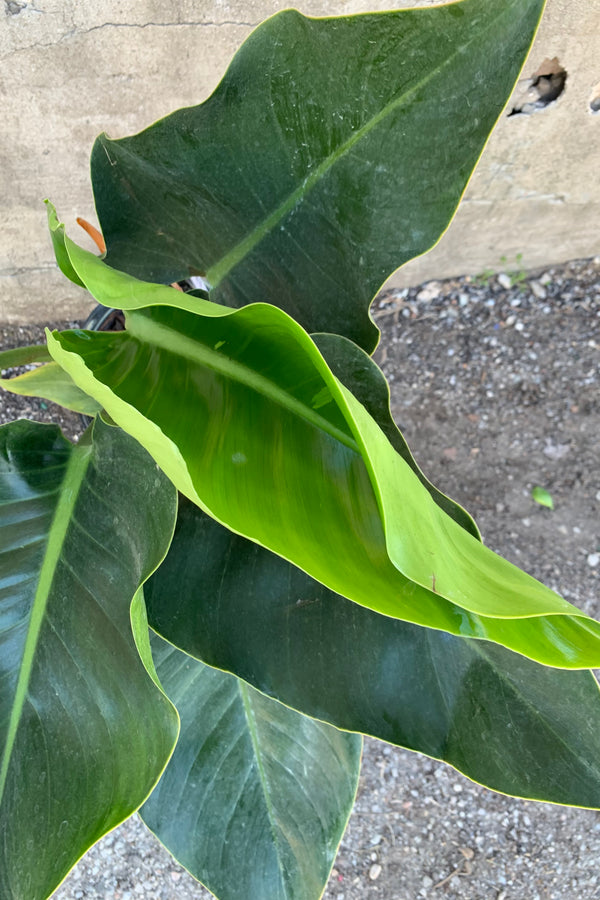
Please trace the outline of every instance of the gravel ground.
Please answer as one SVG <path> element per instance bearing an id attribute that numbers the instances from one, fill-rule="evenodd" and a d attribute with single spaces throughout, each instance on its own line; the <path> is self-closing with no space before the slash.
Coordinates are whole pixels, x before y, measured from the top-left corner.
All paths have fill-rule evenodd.
<path id="1" fill-rule="evenodd" d="M 473 512 L 488 544 L 591 614 L 600 615 L 600 548 L 600 396 L 598 370 L 600 343 L 600 262 L 599 258 L 545 271 L 427 283 L 419 288 L 383 294 L 374 309 L 384 335 L 377 357 L 391 383 L 393 412 L 421 466 L 434 482 Z M 410 900 L 443 897 L 471 900 L 600 900 L 600 814 L 503 797 L 474 784 L 443 764 L 367 739 L 358 800 L 324 896 L 325 900 Z M 55 895 L 56 900 L 199 900 L 212 896 L 177 866 L 135 816 L 92 849 Z M 42 419 L 56 414 L 48 404 L 6 396 L 0 397 L 0 422 L 19 415 Z M 2 347 L 40 341 L 40 328 L 3 328 Z M 544 486 L 554 497 L 554 511 L 535 504 L 530 495 L 534 485 Z M 63 428 L 76 428 L 77 419 L 61 412 Z"/>

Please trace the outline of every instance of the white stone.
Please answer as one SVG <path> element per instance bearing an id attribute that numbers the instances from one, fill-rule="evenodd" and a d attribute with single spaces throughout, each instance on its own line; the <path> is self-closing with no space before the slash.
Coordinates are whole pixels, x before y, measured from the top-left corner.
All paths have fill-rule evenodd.
<path id="1" fill-rule="evenodd" d="M 375 864 L 370 867 L 369 872 L 369 878 L 373 881 L 378 879 L 382 871 L 382 867 L 378 864 Z"/>
<path id="2" fill-rule="evenodd" d="M 442 288 L 441 284 L 436 281 L 431 281 L 422 288 L 417 295 L 417 301 L 430 301 L 436 299 L 440 296 Z"/>

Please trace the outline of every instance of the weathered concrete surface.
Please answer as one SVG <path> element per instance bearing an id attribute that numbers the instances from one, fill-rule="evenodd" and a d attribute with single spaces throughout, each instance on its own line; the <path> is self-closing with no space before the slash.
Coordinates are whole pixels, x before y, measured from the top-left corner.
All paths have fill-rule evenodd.
<path id="1" fill-rule="evenodd" d="M 261 19 L 291 4 L 281 0 L 109 0 L 99 3 L 88 0 L 4 0 L 0 13 L 0 200 L 3 226 L 0 235 L 0 322 L 43 321 L 57 316 L 79 318 L 90 304 L 85 295 L 56 272 L 46 231 L 42 198 L 50 196 L 73 235 L 77 232 L 76 215 L 95 220 L 87 165 L 93 140 L 103 129 L 115 138 L 136 132 L 177 107 L 199 103 L 216 86 L 238 45 Z M 555 103 L 532 115 L 504 117 L 491 140 L 457 218 L 436 249 L 394 276 L 396 282 L 418 282 L 430 277 L 502 266 L 500 258 L 522 254 L 522 265 L 530 266 L 596 254 L 600 213 L 600 114 L 593 115 L 589 106 L 600 84 L 600 0 L 549 0 L 545 19 L 524 75 L 531 76 L 545 58 L 557 57 L 568 73 L 566 89 Z M 298 6 L 308 14 L 344 13 L 397 7 L 401 3 L 382 0 L 298 0 Z M 405 0 L 404 6 L 417 6 L 417 0 Z"/>

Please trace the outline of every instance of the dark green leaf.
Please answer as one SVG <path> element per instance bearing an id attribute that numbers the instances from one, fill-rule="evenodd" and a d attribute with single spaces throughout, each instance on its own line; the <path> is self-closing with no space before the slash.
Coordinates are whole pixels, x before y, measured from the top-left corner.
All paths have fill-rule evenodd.
<path id="1" fill-rule="evenodd" d="M 173 756 L 159 784 L 141 811 L 143 819 L 176 858 L 222 900 L 317 900 L 321 896 L 353 804 L 359 774 L 362 739 L 357 735 L 345 734 L 287 708 L 260 693 L 233 676 L 207 667 L 157 638 L 152 642 L 159 678 L 181 715 L 181 735 Z"/>
<path id="2" fill-rule="evenodd" d="M 496 790 L 524 797 L 579 806 L 600 807 L 600 698 L 596 681 L 590 672 L 562 672 L 539 665 L 488 642 L 462 638 L 383 617 L 334 594 L 277 556 L 227 531 L 187 501 L 182 501 L 174 540 L 165 562 L 146 587 L 149 621 L 165 638 L 211 665 L 230 671 L 290 706 L 342 728 L 360 731 L 448 762 L 469 777 Z"/>
<path id="3" fill-rule="evenodd" d="M 92 175 L 97 210 L 108 249 L 108 263 L 146 280 L 169 283 L 199 271 L 212 285 L 211 300 L 237 307 L 258 300 L 281 306 L 308 330 L 342 333 L 371 352 L 379 334 L 366 312 L 376 290 L 397 267 L 431 247 L 448 225 L 489 134 L 513 87 L 543 8 L 543 0 L 466 0 L 433 8 L 325 19 L 309 19 L 290 9 L 268 20 L 245 42 L 213 96 L 200 106 L 178 111 L 134 137 L 113 141 L 102 135 L 92 154 Z"/>
<path id="4" fill-rule="evenodd" d="M 0 684 L 0 896 L 9 900 L 45 900 L 80 857 L 100 837 L 126 818 L 144 801 L 161 774 L 175 743 L 178 727 L 176 711 L 153 682 L 144 606 L 138 588 L 162 560 L 170 541 L 176 508 L 174 490 L 144 450 L 121 431 L 96 423 L 91 442 L 89 434 L 73 447 L 55 427 L 21 421 L 0 428 L 0 654 L 2 678 Z"/>

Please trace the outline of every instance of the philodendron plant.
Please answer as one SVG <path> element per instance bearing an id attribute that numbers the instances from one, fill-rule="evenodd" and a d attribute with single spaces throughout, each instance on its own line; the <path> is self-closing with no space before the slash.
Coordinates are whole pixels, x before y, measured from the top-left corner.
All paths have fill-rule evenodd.
<path id="1" fill-rule="evenodd" d="M 2 353 L 0 367 L 41 364 L 2 382 L 5 389 L 50 399 L 95 418 L 76 445 L 54 427 L 21 420 L 0 428 L 1 591 L 0 596 L 0 896 L 5 900 L 46 899 L 89 846 L 135 811 L 179 861 L 222 900 L 313 900 L 320 897 L 353 804 L 364 733 L 447 762 L 471 778 L 503 793 L 586 807 L 600 807 L 600 705 L 592 668 L 600 665 L 600 625 L 486 547 L 471 517 L 424 478 L 390 416 L 388 387 L 371 355 L 379 337 L 368 306 L 391 271 L 432 246 L 446 227 L 522 66 L 542 11 L 543 0 L 465 0 L 439 7 L 314 20 L 288 10 L 267 21 L 244 43 L 215 93 L 197 108 L 183 109 L 127 140 L 97 139 L 92 156 L 93 188 L 107 251 L 101 258 L 74 244 L 49 205 L 50 228 L 59 267 L 100 303 L 125 312 L 126 330 L 118 332 L 69 331 L 48 333 L 47 345 Z M 182 291 L 170 285 L 201 274 L 207 290 Z"/>

